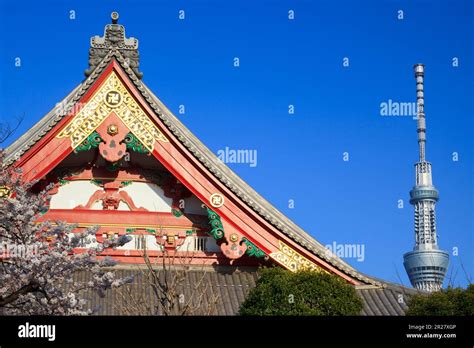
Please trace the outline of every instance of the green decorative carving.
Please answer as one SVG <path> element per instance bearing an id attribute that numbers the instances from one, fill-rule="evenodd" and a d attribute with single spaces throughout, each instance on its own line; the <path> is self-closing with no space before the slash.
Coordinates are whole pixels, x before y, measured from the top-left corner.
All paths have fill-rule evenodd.
<path id="1" fill-rule="evenodd" d="M 92 183 L 96 185 L 97 186 L 101 186 L 103 184 L 103 180 L 92 179 L 91 182 Z"/>
<path id="2" fill-rule="evenodd" d="M 219 215 L 208 207 L 206 207 L 208 214 L 209 225 L 211 226 L 211 231 L 207 232 L 210 234 L 217 240 L 222 238 L 224 235 L 224 231 L 222 223 Z"/>
<path id="3" fill-rule="evenodd" d="M 191 230 L 186 230 L 186 235 L 189 236 L 187 235 L 192 235 L 196 232 L 195 231 Z"/>
<path id="4" fill-rule="evenodd" d="M 121 184 L 124 188 L 125 187 L 130 185 L 134 182 L 132 181 L 122 181 Z"/>
<path id="5" fill-rule="evenodd" d="M 90 182 L 95 185 L 100 187 L 103 183 L 103 181 L 102 180 L 92 179 L 91 178 Z"/>
<path id="6" fill-rule="evenodd" d="M 260 249 L 253 243 L 246 238 L 244 237 L 242 238 L 243 242 L 247 245 L 246 255 L 251 256 L 258 257 L 256 258 L 261 258 L 266 256 L 265 252 L 264 252 Z"/>
<path id="7" fill-rule="evenodd" d="M 149 152 L 148 150 L 141 142 L 133 133 L 129 132 L 125 138 L 124 141 L 126 145 L 127 149 L 128 149 L 132 151 L 144 154 L 148 154 Z"/>
<path id="8" fill-rule="evenodd" d="M 136 231 L 138 229 L 134 228 L 126 228 L 126 233 L 132 233 Z"/>
<path id="9" fill-rule="evenodd" d="M 173 208 L 172 211 L 172 213 L 174 216 L 179 218 L 180 217 L 183 215 L 182 211 Z"/>
<path id="10" fill-rule="evenodd" d="M 156 230 L 154 229 L 145 229 L 145 231 L 152 234 L 156 234 Z"/>
<path id="11" fill-rule="evenodd" d="M 100 136 L 97 131 L 95 131 L 89 135 L 81 144 L 76 147 L 74 151 L 77 153 L 79 152 L 88 151 L 93 148 L 97 148 L 102 141 L 103 143 L 103 139 Z"/>
<path id="12" fill-rule="evenodd" d="M 71 181 L 67 180 L 61 178 L 61 179 L 58 180 L 58 181 L 60 185 L 61 186 L 62 186 L 70 182 Z"/>

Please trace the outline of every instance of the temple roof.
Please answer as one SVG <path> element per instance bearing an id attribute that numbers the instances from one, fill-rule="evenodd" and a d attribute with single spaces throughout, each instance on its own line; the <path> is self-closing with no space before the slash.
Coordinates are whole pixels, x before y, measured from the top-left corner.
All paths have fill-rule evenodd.
<path id="1" fill-rule="evenodd" d="M 198 139 L 148 88 L 141 79 L 141 75 L 138 71 L 138 42 L 126 41 L 124 31 L 119 42 L 126 43 L 131 47 L 124 48 L 122 44 L 108 43 L 107 34 L 108 30 L 118 30 L 122 33 L 120 28 L 114 27 L 115 23 L 107 25 L 104 40 L 92 40 L 91 48 L 108 51 L 102 58 L 103 51 L 101 51 L 101 59 L 98 63 L 95 59 L 90 65 L 87 78 L 72 91 L 62 102 L 58 104 L 27 132 L 9 146 L 6 150 L 5 162 L 8 166 L 17 160 L 38 142 L 56 125 L 67 115 L 73 107 L 90 88 L 113 59 L 119 63 L 144 99 L 154 111 L 156 115 L 197 160 L 203 164 L 214 176 L 237 196 L 249 207 L 277 229 L 307 250 L 344 273 L 363 283 L 380 287 L 389 287 L 388 283 L 361 273 L 340 258 L 327 252 L 325 247 L 273 206 L 237 175 Z M 130 60 L 124 57 L 124 52 L 135 52 L 136 64 L 130 64 Z M 99 41 L 105 46 L 100 48 L 95 47 Z"/>
<path id="2" fill-rule="evenodd" d="M 205 269 L 199 269 L 186 271 L 184 279 L 175 288 L 176 293 L 184 294 L 186 298 L 202 298 L 202 302 L 194 304 L 200 307 L 190 315 L 236 315 L 247 294 L 256 284 L 258 277 L 258 272 L 256 268 L 246 267 L 238 268 L 222 266 Z M 394 284 L 389 284 L 384 288 L 373 286 L 366 286 L 356 287 L 356 291 L 363 301 L 363 308 L 360 314 L 365 316 L 390 315 L 404 315 L 407 308 L 406 303 L 412 295 L 416 294 L 417 290 L 407 288 Z M 115 288 L 106 292 L 103 298 L 99 297 L 97 293 L 90 291 L 85 296 L 88 309 L 95 310 L 97 315 L 152 315 L 145 312 L 145 307 L 134 308 L 132 299 L 124 302 L 123 295 L 119 294 L 120 290 Z M 153 293 L 150 285 L 142 276 L 141 270 L 135 269 L 114 269 L 115 274 L 119 277 L 126 277 L 133 276 L 134 282 L 126 286 L 132 290 L 133 296 L 158 311 L 157 315 L 162 315 L 162 309 Z M 83 272 L 75 275 L 77 281 L 85 282 L 90 280 L 91 274 Z M 163 270 L 157 270 L 159 278 L 163 276 Z"/>

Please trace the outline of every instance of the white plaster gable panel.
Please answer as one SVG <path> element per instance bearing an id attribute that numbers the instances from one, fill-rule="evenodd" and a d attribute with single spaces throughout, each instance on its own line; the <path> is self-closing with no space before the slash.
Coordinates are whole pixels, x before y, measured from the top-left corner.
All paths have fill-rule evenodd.
<path id="1" fill-rule="evenodd" d="M 164 192 L 158 185 L 149 183 L 137 182 L 133 182 L 132 184 L 125 187 L 120 190 L 126 191 L 132 199 L 134 203 L 137 207 L 143 207 L 149 211 L 160 212 L 171 212 L 172 199 L 164 196 Z"/>
<path id="2" fill-rule="evenodd" d="M 86 205 L 89 199 L 92 195 L 95 192 L 100 188 L 88 181 L 71 181 L 66 184 L 59 187 L 58 193 L 51 196 L 50 207 L 52 209 L 72 209 L 79 205 Z M 103 209 L 102 208 L 101 204 L 99 209 Z"/>

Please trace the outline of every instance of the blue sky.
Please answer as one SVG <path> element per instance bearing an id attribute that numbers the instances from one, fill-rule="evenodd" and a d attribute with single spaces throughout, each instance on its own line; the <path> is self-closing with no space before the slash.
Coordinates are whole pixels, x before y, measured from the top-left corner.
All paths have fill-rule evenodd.
<path id="1" fill-rule="evenodd" d="M 0 1 L 0 123 L 23 115 L 25 119 L 15 138 L 26 131 L 79 83 L 87 66 L 90 36 L 103 34 L 104 25 L 110 22 L 110 11 L 118 11 L 127 36 L 138 37 L 144 81 L 167 106 L 214 152 L 224 148 L 257 150 L 257 167 L 246 164 L 228 164 L 231 168 L 267 199 L 323 244 L 363 244 L 365 248 L 364 262 L 348 257 L 348 262 L 365 273 L 396 282 L 409 283 L 403 267 L 403 253 L 411 250 L 414 242 L 413 209 L 408 202 L 408 193 L 415 181 L 414 164 L 418 160 L 416 122 L 409 116 L 380 116 L 380 104 L 389 100 L 397 102 L 415 102 L 415 84 L 412 67 L 415 62 L 426 64 L 425 109 L 427 116 L 427 159 L 433 163 L 434 182 L 442 197 L 437 205 L 437 221 L 440 247 L 451 252 L 458 247 L 459 256 L 451 256 L 450 273 L 454 285 L 467 285 L 467 275 L 474 276 L 473 237 L 473 108 L 473 6 L 471 1 L 246 1 L 231 2 L 211 1 L 8 1 Z M 185 104 L 185 115 L 178 115 L 178 107 Z M 179 10 L 185 10 L 185 20 L 178 20 Z M 295 20 L 288 20 L 288 10 L 294 10 Z M 294 105 L 295 114 L 288 114 L 289 104 Z M 240 67 L 233 66 L 235 56 L 240 59 Z M 16 57 L 21 58 L 21 67 L 14 66 Z M 404 208 L 398 208 L 398 199 L 404 199 Z M 343 152 L 349 153 L 349 161 L 343 161 Z M 349 58 L 349 66 L 343 66 L 344 57 Z M 294 209 L 289 208 L 289 199 L 294 201 Z M 458 161 L 453 161 L 454 151 L 459 155 Z M 74 11 L 75 19 L 70 19 L 70 10 Z M 459 66 L 452 66 L 456 56 Z"/>

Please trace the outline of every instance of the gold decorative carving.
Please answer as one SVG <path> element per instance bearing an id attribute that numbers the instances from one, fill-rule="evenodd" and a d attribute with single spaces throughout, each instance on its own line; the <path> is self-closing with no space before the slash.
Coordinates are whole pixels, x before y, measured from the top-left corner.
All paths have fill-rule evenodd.
<path id="1" fill-rule="evenodd" d="M 148 117 L 114 72 L 113 72 L 96 92 L 94 95 L 58 135 L 58 138 L 70 137 L 72 149 L 74 149 L 79 145 L 109 116 L 112 111 L 119 117 L 130 130 L 143 144 L 152 153 L 155 141 L 169 142 L 164 135 L 154 124 Z"/>
<path id="2" fill-rule="evenodd" d="M 104 103 L 111 108 L 115 108 L 119 107 L 122 102 L 122 97 L 119 91 L 113 90 L 109 90 L 105 95 L 104 99 Z"/>
<path id="3" fill-rule="evenodd" d="M 279 250 L 281 251 L 271 253 L 269 256 L 276 261 L 282 265 L 286 268 L 294 272 L 301 270 L 308 270 L 321 271 L 322 269 L 318 266 L 281 241 L 279 241 Z"/>
<path id="4" fill-rule="evenodd" d="M 4 186 L 0 186 L 0 199 L 7 198 L 11 196 L 11 191 L 8 187 Z"/>
<path id="5" fill-rule="evenodd" d="M 109 125 L 107 129 L 107 133 L 112 136 L 117 134 L 118 133 L 118 129 L 117 125 L 113 124 L 111 125 Z"/>

